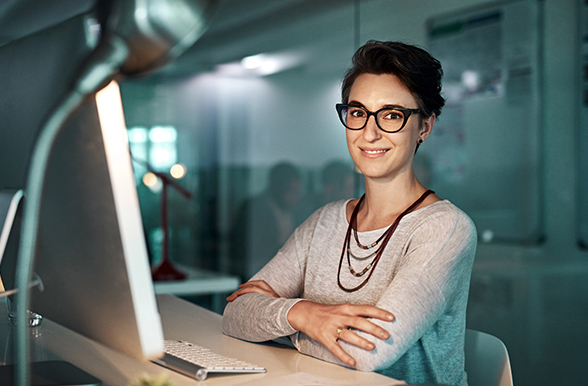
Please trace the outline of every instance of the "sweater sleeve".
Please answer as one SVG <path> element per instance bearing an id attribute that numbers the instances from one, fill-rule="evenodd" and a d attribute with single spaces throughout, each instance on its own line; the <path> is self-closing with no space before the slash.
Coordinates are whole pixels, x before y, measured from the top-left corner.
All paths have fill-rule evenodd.
<path id="1" fill-rule="evenodd" d="M 260 294 L 254 293 L 242 295 L 226 306 L 223 315 L 223 332 L 228 335 L 245 340 L 260 342 L 291 335 L 297 332 L 290 325 L 287 319 L 287 315 L 292 306 L 302 299 L 300 297 L 303 292 L 307 250 L 320 214 L 320 209 L 297 228 L 289 239 L 273 259 L 264 266 L 251 280 L 265 280 L 281 298 L 275 298 Z"/>
<path id="2" fill-rule="evenodd" d="M 475 228 L 468 216 L 456 209 L 455 214 L 439 213 L 419 224 L 412 234 L 405 248 L 405 254 L 391 282 L 376 305 L 393 313 L 396 317 L 392 323 L 374 319 L 370 320 L 390 332 L 390 339 L 383 341 L 361 331 L 354 331 L 376 345 L 374 351 L 367 351 L 340 340 L 341 347 L 356 360 L 356 368 L 365 371 L 373 371 L 387 368 L 400 358 L 440 320 L 453 317 L 447 311 L 454 299 L 461 298 L 460 302 L 467 302 L 467 293 L 476 245 L 476 235 Z M 321 344 L 300 333 L 293 342 L 300 352 L 345 366 L 334 355 Z M 465 303 L 462 308 L 465 314 Z"/>

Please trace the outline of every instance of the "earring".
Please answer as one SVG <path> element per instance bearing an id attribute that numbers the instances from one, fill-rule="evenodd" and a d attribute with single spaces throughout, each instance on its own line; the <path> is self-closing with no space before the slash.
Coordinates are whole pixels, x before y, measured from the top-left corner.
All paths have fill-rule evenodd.
<path id="1" fill-rule="evenodd" d="M 422 144 L 423 142 L 422 138 L 421 140 L 420 138 L 418 141 L 419 144 Z"/>

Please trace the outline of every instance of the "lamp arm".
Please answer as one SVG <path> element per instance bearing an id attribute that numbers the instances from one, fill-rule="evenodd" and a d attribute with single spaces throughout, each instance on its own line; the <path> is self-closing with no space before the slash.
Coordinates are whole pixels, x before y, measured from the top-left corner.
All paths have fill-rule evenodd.
<path id="1" fill-rule="evenodd" d="M 171 178 L 166 174 L 158 172 L 153 171 L 149 171 L 152 173 L 162 180 L 162 184 L 170 186 L 173 188 L 177 191 L 183 196 L 188 199 L 191 199 L 192 195 L 188 190 L 179 184 Z"/>

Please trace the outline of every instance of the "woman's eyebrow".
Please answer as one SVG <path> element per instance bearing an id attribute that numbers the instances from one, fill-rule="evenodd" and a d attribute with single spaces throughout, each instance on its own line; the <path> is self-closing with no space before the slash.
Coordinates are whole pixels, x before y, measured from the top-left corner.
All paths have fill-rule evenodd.
<path id="1" fill-rule="evenodd" d="M 385 104 L 377 110 L 385 108 L 392 109 L 402 109 L 406 108 L 405 106 L 394 104 Z M 367 109 L 365 106 L 365 105 L 358 101 L 354 100 L 348 102 L 349 105 L 354 105 L 362 107 Z"/>
<path id="2" fill-rule="evenodd" d="M 354 105 L 362 107 L 366 108 L 365 107 L 361 102 L 354 100 L 348 102 L 349 105 Z"/>
<path id="3" fill-rule="evenodd" d="M 388 105 L 384 105 L 382 108 L 399 109 L 399 108 L 402 109 L 406 108 L 405 106 L 394 104 L 386 104 Z"/>

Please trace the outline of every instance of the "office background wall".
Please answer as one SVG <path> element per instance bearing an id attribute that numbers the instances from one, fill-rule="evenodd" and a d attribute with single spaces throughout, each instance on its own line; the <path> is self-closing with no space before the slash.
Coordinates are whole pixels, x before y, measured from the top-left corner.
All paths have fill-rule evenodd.
<path id="1" fill-rule="evenodd" d="M 173 142 L 175 162 L 185 165 L 188 174 L 178 181 L 194 194 L 192 201 L 170 192 L 172 260 L 192 266 L 237 274 L 246 279 L 272 254 L 271 248 L 260 252 L 248 240 L 279 229 L 271 238 L 277 240 L 327 197 L 328 182 L 320 174 L 325 165 L 335 160 L 352 169 L 345 142 L 344 131 L 336 117 L 334 106 L 339 100 L 339 82 L 356 47 L 369 39 L 402 40 L 428 47 L 427 23 L 431 18 L 513 3 L 478 0 L 280 0 L 222 0 L 209 31 L 180 60 L 153 76 L 125 81 L 122 86 L 127 125 L 148 130 L 155 127 L 174 128 L 178 136 Z M 584 2 L 579 0 L 543 0 L 534 2 L 541 11 L 537 26 L 539 32 L 538 57 L 540 104 L 537 108 L 538 121 L 528 143 L 535 143 L 539 161 L 529 170 L 538 176 L 528 193 L 538 237 L 505 239 L 481 236 L 473 275 L 467 326 L 492 333 L 503 339 L 509 348 L 516 385 L 584 384 L 588 379 L 588 328 L 585 321 L 588 316 L 588 251 L 579 246 L 579 208 L 587 202 L 576 189 L 584 178 L 579 164 L 579 138 L 584 138 L 580 118 L 580 23 Z M 138 176 L 137 184 L 154 259 L 158 257 L 159 187 L 148 188 Z M 471 147 L 465 155 L 489 154 L 488 173 L 508 172 L 497 157 L 495 164 L 491 157 L 502 143 L 479 143 L 471 132 L 465 142 Z M 269 186 L 271 169 L 286 161 L 294 168 L 281 168 L 281 176 L 298 176 L 298 180 L 277 179 L 282 200 L 277 209 L 263 206 L 275 197 Z M 480 197 L 480 201 L 524 194 L 525 183 L 499 183 Z M 445 197 L 474 212 L 485 205 L 472 202 L 466 187 Z M 419 177 L 435 188 L 436 181 L 426 162 L 419 160 Z M 351 195 L 361 194 L 361 176 L 351 172 Z M 280 220 L 272 226 L 269 217 L 255 217 L 253 213 L 277 213 Z M 158 149 L 154 139 L 141 155 L 153 161 L 148 150 Z M 436 145 L 425 143 L 422 153 L 433 152 Z M 265 53 L 251 60 L 244 69 L 242 58 Z M 0 43 L 10 39 L 5 29 L 0 32 Z M 330 174 L 346 178 L 345 167 Z M 488 210 L 503 214 L 500 207 Z M 513 224 L 494 230 L 500 233 Z M 344 184 L 336 191 L 347 192 Z"/>

